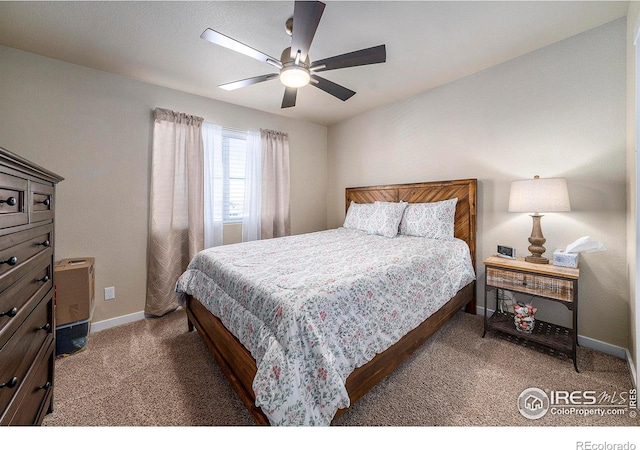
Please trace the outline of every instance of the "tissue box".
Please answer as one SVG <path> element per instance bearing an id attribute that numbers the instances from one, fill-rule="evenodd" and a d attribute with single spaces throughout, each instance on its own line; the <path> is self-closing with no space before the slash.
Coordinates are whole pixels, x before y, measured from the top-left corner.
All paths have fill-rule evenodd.
<path id="1" fill-rule="evenodd" d="M 553 254 L 553 264 L 557 266 L 563 267 L 576 268 L 578 267 L 579 257 L 579 253 L 567 253 L 561 250 L 556 250 Z"/>

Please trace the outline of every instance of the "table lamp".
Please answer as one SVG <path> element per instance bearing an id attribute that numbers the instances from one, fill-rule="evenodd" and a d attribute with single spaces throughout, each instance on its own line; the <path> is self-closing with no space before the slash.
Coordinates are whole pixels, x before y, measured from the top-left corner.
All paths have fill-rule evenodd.
<path id="1" fill-rule="evenodd" d="M 546 241 L 541 231 L 541 213 L 570 211 L 570 205 L 566 181 L 564 178 L 541 178 L 537 175 L 532 179 L 511 182 L 508 212 L 528 212 L 534 220 L 531 235 L 528 240 L 531 245 L 527 248 L 532 254 L 524 258 L 526 262 L 541 264 L 548 264 L 549 260 L 541 255 L 547 250 L 543 245 Z"/>

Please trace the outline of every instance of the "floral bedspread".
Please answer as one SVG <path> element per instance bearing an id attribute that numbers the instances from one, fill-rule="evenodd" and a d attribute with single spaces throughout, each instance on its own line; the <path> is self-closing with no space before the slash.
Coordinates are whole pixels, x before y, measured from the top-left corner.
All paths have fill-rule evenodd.
<path id="1" fill-rule="evenodd" d="M 176 292 L 190 294 L 200 300 L 239 340 L 252 353 L 258 369 L 253 385 L 257 406 L 262 408 L 272 425 L 329 425 L 337 410 L 351 405 L 344 383 L 352 371 L 392 345 L 436 311 L 475 277 L 468 247 L 462 240 L 436 240 L 401 235 L 389 238 L 343 228 L 319 232 L 212 248 L 199 252 L 177 282 Z"/>

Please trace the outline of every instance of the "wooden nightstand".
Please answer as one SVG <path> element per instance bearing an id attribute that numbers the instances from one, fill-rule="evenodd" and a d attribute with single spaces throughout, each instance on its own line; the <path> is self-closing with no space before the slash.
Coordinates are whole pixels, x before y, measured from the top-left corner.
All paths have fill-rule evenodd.
<path id="1" fill-rule="evenodd" d="M 485 270 L 484 327 L 483 338 L 488 330 L 498 330 L 516 337 L 552 348 L 566 354 L 572 358 L 575 369 L 578 373 L 576 350 L 577 346 L 578 285 L 579 269 L 555 266 L 551 264 L 537 264 L 529 263 L 520 258 L 514 260 L 493 256 L 484 260 Z M 525 333 L 517 330 L 514 324 L 514 314 L 500 311 L 498 307 L 498 294 L 500 289 L 531 295 L 560 302 L 573 312 L 573 325 L 571 329 L 536 319 L 534 330 L 530 333 Z M 487 314 L 487 304 L 488 292 L 493 289 L 496 293 L 496 310 L 489 318 Z"/>

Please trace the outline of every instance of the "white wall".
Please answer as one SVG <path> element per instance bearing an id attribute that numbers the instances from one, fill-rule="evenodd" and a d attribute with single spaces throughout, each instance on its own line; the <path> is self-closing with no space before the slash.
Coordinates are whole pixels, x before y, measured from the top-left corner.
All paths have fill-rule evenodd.
<path id="1" fill-rule="evenodd" d="M 494 252 L 497 243 L 514 246 L 524 256 L 532 220 L 526 215 L 506 212 L 509 182 L 534 176 L 567 176 L 573 210 L 569 213 L 544 216 L 542 224 L 549 252 L 585 234 L 603 240 L 609 251 L 581 257 L 580 308 L 580 335 L 629 348 L 630 308 L 627 272 L 625 115 L 626 111 L 626 23 L 620 20 L 404 101 L 371 111 L 328 129 L 311 123 L 291 120 L 139 82 L 0 46 L 0 145 L 65 177 L 59 186 L 56 258 L 96 256 L 96 321 L 142 311 L 145 298 L 148 191 L 152 108 L 161 107 L 199 115 L 210 121 L 234 128 L 263 127 L 289 132 L 292 151 L 292 229 L 295 234 L 341 225 L 344 215 L 344 187 L 472 177 L 479 179 L 478 277 L 482 287 L 482 259 Z M 556 304 L 542 307 L 541 315 L 567 322 L 567 311 Z M 102 288 L 116 286 L 116 301 L 102 301 Z"/>
<path id="2" fill-rule="evenodd" d="M 326 127 L 281 117 L 135 81 L 122 77 L 0 46 L 0 146 L 63 176 L 57 192 L 56 259 L 87 256 L 96 257 L 96 308 L 93 319 L 98 321 L 143 311 L 146 292 L 146 274 L 149 180 L 153 109 L 159 107 L 201 116 L 208 121 L 239 129 L 256 128 L 273 129 L 289 133 L 291 168 L 291 221 L 293 234 L 326 229 Z M 116 300 L 103 301 L 103 287 L 115 286 Z"/>
<path id="3" fill-rule="evenodd" d="M 478 266 L 479 305 L 482 305 L 484 272 L 481 260 L 495 252 L 497 244 L 513 246 L 519 255 L 526 255 L 532 221 L 528 215 L 507 212 L 510 181 L 534 177 L 567 177 L 572 209 L 570 213 L 548 214 L 542 220 L 548 258 L 554 249 L 563 247 L 580 236 L 589 235 L 605 243 L 607 252 L 581 256 L 579 334 L 623 348 L 629 347 L 629 288 L 626 269 L 626 23 L 624 18 L 409 99 L 374 110 L 329 128 L 328 227 L 340 226 L 344 218 L 344 191 L 345 187 L 467 178 L 478 178 Z M 539 318 L 570 325 L 570 312 L 559 304 L 539 300 Z"/>

